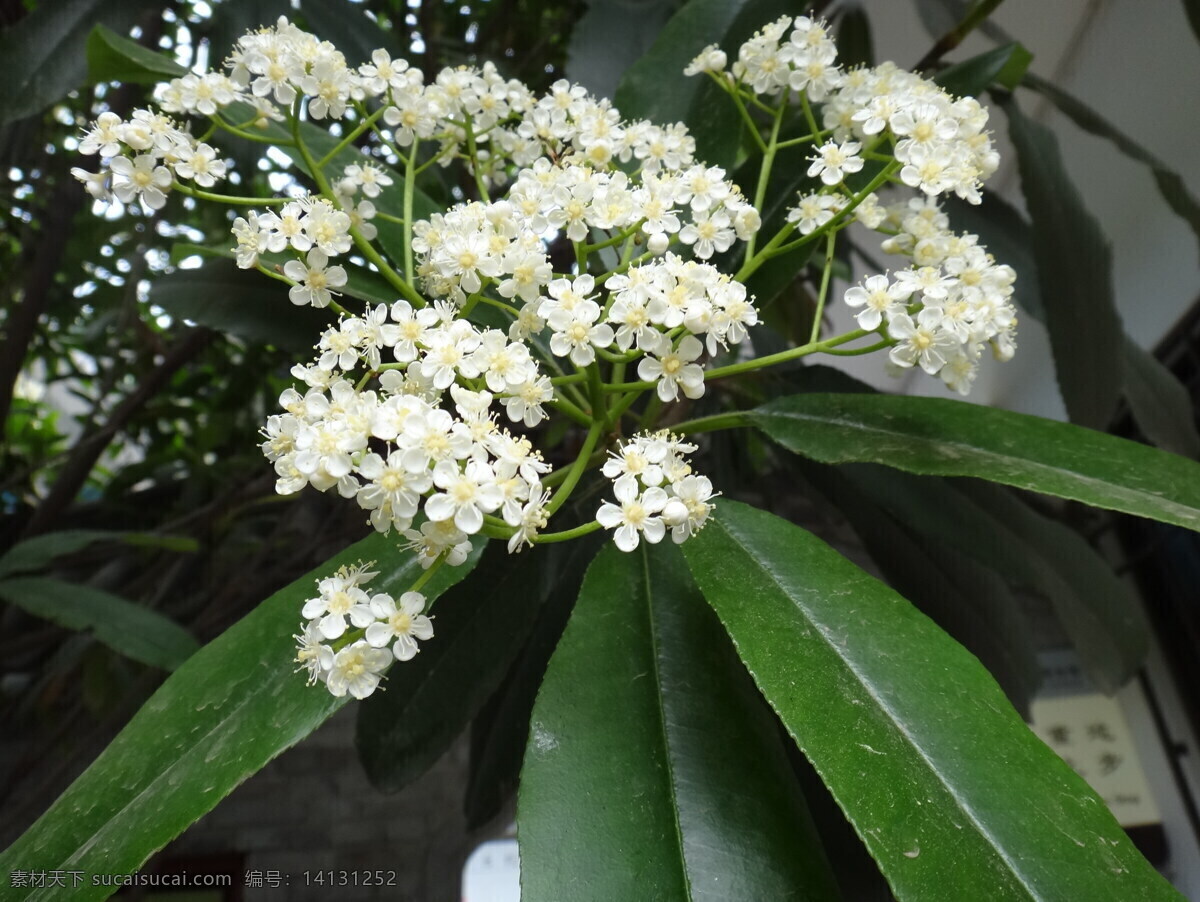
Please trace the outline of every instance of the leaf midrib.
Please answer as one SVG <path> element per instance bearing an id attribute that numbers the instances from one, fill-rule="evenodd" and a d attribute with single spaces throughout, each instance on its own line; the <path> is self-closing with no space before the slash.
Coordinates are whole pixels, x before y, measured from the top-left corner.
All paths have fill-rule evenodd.
<path id="1" fill-rule="evenodd" d="M 643 546 L 639 551 L 642 565 L 641 569 L 651 654 L 654 670 L 656 711 L 658 711 L 664 754 L 668 792 L 671 800 L 675 836 L 682 876 L 688 902 L 694 899 L 686 858 L 672 754 L 666 713 L 663 698 L 659 651 L 659 638 L 654 616 L 653 594 L 649 570 L 649 553 Z"/>
<path id="2" fill-rule="evenodd" d="M 955 468 L 954 474 L 982 478 L 1063 498 L 1112 509 L 1138 516 L 1148 516 L 1140 508 L 1147 502 L 1165 514 L 1174 514 L 1167 522 L 1195 530 L 1200 526 L 1200 510 L 1146 490 L 1107 481 L 1061 466 L 1055 466 L 1025 457 L 1003 453 L 954 439 L 937 439 L 889 430 L 857 420 L 775 409 L 754 411 L 751 416 L 756 420 L 778 418 L 844 427 L 861 433 L 901 439 L 931 447 L 940 446 L 966 450 L 975 457 L 991 461 L 1020 464 L 1050 475 L 1067 475 L 1076 481 L 1103 488 L 1106 496 L 1115 495 L 1122 499 L 1131 499 L 1144 503 L 1116 506 L 1107 498 L 1100 502 L 1084 499 L 1057 489 L 1030 485 L 1009 479 L 997 479 Z M 791 451 L 825 462 L 869 461 L 908 470 L 880 457 L 868 457 L 855 454 L 843 455 L 816 453 L 809 449 L 799 451 L 781 438 L 764 429 L 774 441 Z M 953 460 L 940 455 L 936 462 L 953 464 Z"/>
<path id="3" fill-rule="evenodd" d="M 1040 898 L 1023 873 L 966 800 L 962 798 L 951 783 L 944 779 L 923 747 L 900 721 L 892 707 L 877 693 L 852 660 L 839 653 L 837 644 L 829 634 L 824 624 L 813 617 L 806 606 L 789 594 L 774 569 L 748 551 L 744 536 L 722 520 L 716 520 L 717 524 L 736 542 L 746 556 L 774 585 L 783 597 L 796 606 L 833 654 L 886 715 L 890 724 L 908 741 L 908 745 L 936 780 L 946 791 L 976 828 L 976 832 L 981 835 L 1033 900 Z M 790 733 L 796 738 L 786 718 L 765 690 L 763 695 L 777 712 Z M 866 842 L 868 837 L 859 833 Z"/>

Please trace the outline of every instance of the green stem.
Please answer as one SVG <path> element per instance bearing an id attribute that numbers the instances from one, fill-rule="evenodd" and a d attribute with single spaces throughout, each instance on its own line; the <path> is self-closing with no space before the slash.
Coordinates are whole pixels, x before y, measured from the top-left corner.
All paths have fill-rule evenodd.
<path id="1" fill-rule="evenodd" d="M 603 424 L 597 421 L 593 421 L 578 456 L 568 472 L 562 483 L 556 490 L 553 496 L 546 506 L 546 516 L 550 516 L 560 509 L 576 486 L 587 468 L 589 460 L 603 430 Z"/>
<path id="2" fill-rule="evenodd" d="M 380 106 L 375 112 L 366 117 L 321 159 L 316 163 L 322 168 L 365 132 L 382 116 L 386 106 Z M 361 112 L 366 108 L 359 108 Z"/>
<path id="3" fill-rule="evenodd" d="M 281 139 L 277 137 L 268 137 L 248 132 L 229 123 L 218 114 L 214 114 L 211 120 L 224 130 L 234 135 L 254 142 L 278 146 L 290 146 L 294 145 L 294 140 Z"/>
<path id="4" fill-rule="evenodd" d="M 206 191 L 174 181 L 172 185 L 172 190 L 191 197 L 202 200 L 224 203 L 232 205 L 274 206 L 286 204 L 293 199 L 288 197 L 268 198 L 245 196 L 237 196 L 225 195 Z"/>
<path id="5" fill-rule="evenodd" d="M 819 337 L 821 324 L 832 270 L 832 264 L 837 232 L 831 230 L 827 235 L 825 261 L 812 328 L 810 335 L 810 343 L 816 342 Z"/>
<path id="6" fill-rule="evenodd" d="M 580 425 L 588 427 L 592 424 L 592 419 L 577 406 L 564 398 L 560 397 L 547 402 L 548 405 L 561 412 Z"/>
<path id="7" fill-rule="evenodd" d="M 602 528 L 599 522 L 594 520 L 572 529 L 532 536 L 532 541 L 536 544 L 543 544 L 567 541 L 592 533 Z"/>
<path id="8" fill-rule="evenodd" d="M 786 102 L 775 112 L 769 139 L 764 153 L 754 197 L 754 206 L 757 211 L 762 209 L 766 191 L 778 146 L 778 138 Z M 754 257 L 757 234 L 750 236 L 746 244 L 744 262 L 750 261 Z"/>
<path id="9" fill-rule="evenodd" d="M 403 262 L 406 281 L 412 283 L 414 274 L 413 254 L 411 245 L 415 189 L 415 163 L 420 141 L 414 136 L 409 155 L 405 159 L 405 180 L 403 202 L 403 213 L 406 225 L 403 231 Z"/>
<path id="10" fill-rule="evenodd" d="M 672 432 L 682 435 L 691 435 L 725 429 L 742 427 L 750 425 L 747 412 L 741 411 L 736 411 L 698 418 L 680 423 L 670 427 Z"/>
<path id="11" fill-rule="evenodd" d="M 409 592 L 419 592 L 430 580 L 443 565 L 448 557 L 448 552 L 445 552 L 436 559 L 408 589 Z"/>

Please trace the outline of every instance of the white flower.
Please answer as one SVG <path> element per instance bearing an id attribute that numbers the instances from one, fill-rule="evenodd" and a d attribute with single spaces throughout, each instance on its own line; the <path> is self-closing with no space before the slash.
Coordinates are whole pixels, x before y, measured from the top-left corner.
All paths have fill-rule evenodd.
<path id="1" fill-rule="evenodd" d="M 347 274 L 342 266 L 336 265 L 327 269 L 328 257 L 320 248 L 314 248 L 307 254 L 307 265 L 296 260 L 290 260 L 284 264 L 284 275 L 298 283 L 289 290 L 289 297 L 293 304 L 300 306 L 307 304 L 318 308 L 328 306 L 332 298 L 332 289 L 344 286 L 347 281 Z"/>
<path id="2" fill-rule="evenodd" d="M 154 210 L 162 209 L 166 202 L 166 190 L 172 185 L 172 178 L 169 169 L 157 164 L 157 157 L 150 155 L 139 155 L 132 160 L 123 156 L 114 157 L 110 162 L 109 167 L 113 175 L 112 184 L 112 192 L 123 204 L 132 204 L 139 196 L 148 208 Z"/>
<path id="3" fill-rule="evenodd" d="M 827 224 L 844 203 L 844 199 L 840 195 L 826 194 L 812 194 L 800 197 L 797 206 L 789 210 L 786 221 L 795 223 L 801 234 L 806 235 Z"/>
<path id="4" fill-rule="evenodd" d="M 385 650 L 374 648 L 364 640 L 359 640 L 337 652 L 326 679 L 327 688 L 335 697 L 342 697 L 348 693 L 358 699 L 366 698 L 376 689 L 381 679 L 382 671 L 392 662 L 392 654 Z"/>
<path id="5" fill-rule="evenodd" d="M 686 475 L 672 484 L 673 496 L 663 508 L 662 517 L 665 525 L 671 528 L 673 541 L 679 544 L 703 528 L 713 507 L 708 501 L 714 494 L 711 482 L 707 477 L 695 475 Z"/>
<path id="6" fill-rule="evenodd" d="M 952 336 L 941 330 L 917 324 L 904 312 L 892 318 L 888 326 L 888 334 L 899 342 L 889 353 L 889 358 L 896 366 L 907 367 L 919 364 L 924 371 L 932 375 L 937 373 L 960 345 Z"/>
<path id="7" fill-rule="evenodd" d="M 692 335 L 684 335 L 677 348 L 673 348 L 669 339 L 664 336 L 658 347 L 649 351 L 650 356 L 644 357 L 639 363 L 638 374 L 641 379 L 648 381 L 658 380 L 657 389 L 658 396 L 665 402 L 677 400 L 680 388 L 686 397 L 696 399 L 705 394 L 703 368 L 694 362 L 705 351 L 700 341 Z"/>
<path id="8" fill-rule="evenodd" d="M 844 293 L 844 300 L 848 307 L 864 307 L 856 316 L 859 327 L 867 331 L 873 331 L 878 328 L 885 317 L 889 319 L 897 314 L 905 312 L 900 295 L 906 298 L 912 293 L 901 287 L 898 291 L 885 275 L 872 275 L 864 280 L 862 284 L 851 287 Z"/>
<path id="9" fill-rule="evenodd" d="M 320 632 L 317 621 L 311 621 L 303 627 L 302 633 L 293 636 L 298 645 L 295 660 L 300 666 L 298 670 L 305 670 L 308 674 L 308 685 L 313 685 L 319 681 L 324 681 L 334 662 L 335 655 L 333 649 L 324 644 L 325 635 Z"/>
<path id="10" fill-rule="evenodd" d="M 456 464 L 450 461 L 443 461 L 435 466 L 433 473 L 433 482 L 444 491 L 434 494 L 425 503 L 425 514 L 433 521 L 453 520 L 455 526 L 468 536 L 477 532 L 483 527 L 483 514 L 495 511 L 503 501 L 503 494 L 495 482 L 495 473 L 488 464 L 471 459 L 461 471 Z"/>
<path id="11" fill-rule="evenodd" d="M 546 320 L 553 331 L 550 344 L 552 352 L 557 356 L 570 356 L 571 361 L 578 367 L 588 366 L 596 359 L 593 347 L 607 348 L 614 341 L 614 331 L 609 325 L 596 323 L 602 312 L 598 304 L 589 299 L 578 303 L 573 309 L 553 309 Z"/>
<path id="12" fill-rule="evenodd" d="M 355 584 L 353 579 L 343 573 L 321 580 L 318 585 L 320 595 L 305 602 L 301 613 L 305 618 L 316 621 L 319 632 L 327 639 L 335 639 L 343 635 L 347 627 L 346 618 L 356 627 L 363 628 L 370 624 L 374 619 L 369 606 L 367 594 Z"/>
<path id="13" fill-rule="evenodd" d="M 416 639 L 424 641 L 432 638 L 434 634 L 431 618 L 423 614 L 426 598 L 418 592 L 406 592 L 399 598 L 399 606 L 389 594 L 377 594 L 371 600 L 371 610 L 380 621 L 367 626 L 365 635 L 368 644 L 375 648 L 382 648 L 394 641 L 392 651 L 397 661 L 408 661 L 419 652 Z"/>
<path id="14" fill-rule="evenodd" d="M 863 159 L 857 155 L 861 149 L 861 144 L 855 140 L 842 143 L 829 142 L 817 148 L 816 153 L 810 158 L 813 162 L 807 171 L 809 177 L 820 177 L 825 185 L 832 186 L 841 182 L 845 175 L 860 172 L 864 164 Z"/>
<path id="15" fill-rule="evenodd" d="M 684 74 L 690 76 L 705 72 L 718 72 L 723 71 L 727 63 L 726 54 L 715 44 L 710 44 L 703 49 L 689 64 L 684 70 Z"/>
<path id="16" fill-rule="evenodd" d="M 660 542 L 665 535 L 666 527 L 659 514 L 669 501 L 668 496 L 662 488 L 652 487 L 639 495 L 637 481 L 627 476 L 617 480 L 614 486 L 614 493 L 621 506 L 605 501 L 597 512 L 596 519 L 605 529 L 615 529 L 614 540 L 618 548 L 627 552 L 637 549 L 642 534 L 652 545 Z"/>

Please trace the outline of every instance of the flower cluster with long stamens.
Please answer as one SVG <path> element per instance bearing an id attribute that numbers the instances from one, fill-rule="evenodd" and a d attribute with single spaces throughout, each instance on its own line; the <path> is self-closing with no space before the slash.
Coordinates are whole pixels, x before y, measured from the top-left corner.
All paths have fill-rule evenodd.
<path id="1" fill-rule="evenodd" d="M 400 599 L 367 590 L 367 566 L 339 570 L 305 604 L 296 660 L 335 695 L 366 696 L 392 660 L 408 660 L 433 632 L 421 589 L 439 566 L 464 563 L 481 537 L 505 540 L 510 552 L 607 528 L 624 552 L 671 537 L 681 543 L 703 528 L 713 509 L 714 486 L 690 467 L 696 444 L 655 426 L 661 406 L 700 399 L 712 380 L 758 368 L 751 344 L 760 315 L 746 282 L 764 263 L 814 241 L 824 241 L 827 257 L 817 306 L 826 303 L 835 240 L 851 225 L 880 232 L 884 251 L 905 261 L 891 273 L 868 275 L 842 295 L 861 328 L 834 338 L 812 342 L 765 358 L 761 366 L 836 348 L 843 354 L 886 350 L 893 368 L 919 367 L 965 394 L 985 346 L 1004 359 L 1013 353 L 1012 268 L 996 264 L 974 236 L 953 232 L 935 198 L 950 193 L 978 203 L 980 183 L 997 168 L 983 107 L 891 65 L 843 70 L 823 21 L 801 16 L 771 22 L 738 49 L 733 65 L 715 45 L 704 49 L 685 72 L 713 78 L 737 105 L 765 159 L 752 201 L 722 168 L 704 164 L 685 125 L 625 120 L 612 104 L 563 79 L 539 95 L 488 65 L 445 69 L 432 79 L 381 49 L 356 67 L 337 48 L 283 19 L 240 38 L 221 72 L 190 73 L 159 88 L 161 112 L 101 113 L 80 145 L 105 161 L 100 174 L 76 172 L 95 196 L 160 210 L 173 190 L 201 201 L 235 203 L 230 254 L 239 266 L 285 283 L 291 302 L 336 314 L 265 425 L 262 446 L 283 495 L 310 487 L 355 500 L 377 532 L 401 534 L 426 572 Z M 280 144 L 298 170 L 284 198 L 228 197 L 209 191 L 229 170 L 206 140 L 217 131 Z M 764 199 L 777 150 L 807 150 L 796 172 L 808 176 L 775 235 L 762 237 Z M 581 525 L 553 534 L 548 527 L 590 467 L 612 480 L 612 495 Z M 424 171 L 457 164 L 464 176 L 451 207 L 432 214 L 414 200 Z M 552 467 L 534 442 L 569 434 L 574 461 Z M 781 125 L 789 108 L 811 133 L 781 140 Z M 202 140 L 164 113 L 211 120 Z M 336 119 L 335 136 L 314 134 Z M 873 346 L 843 347 L 873 335 Z M 619 438 L 632 417 L 634 438 Z"/>

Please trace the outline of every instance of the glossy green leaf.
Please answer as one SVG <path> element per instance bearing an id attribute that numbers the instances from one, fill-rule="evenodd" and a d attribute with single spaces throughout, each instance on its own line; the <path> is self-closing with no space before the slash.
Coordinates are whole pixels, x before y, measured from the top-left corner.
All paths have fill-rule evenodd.
<path id="1" fill-rule="evenodd" d="M 242 620 L 193 655 L 154 694 L 98 758 L 21 838 L 0 855 L 0 870 L 82 870 L 89 873 L 134 873 L 152 855 L 278 754 L 303 739 L 345 703 L 320 686 L 307 686 L 303 674 L 296 673 L 294 639 L 303 602 L 314 593 L 314 580 L 330 575 L 339 565 L 372 560 L 379 573 L 371 588 L 395 594 L 406 590 L 421 572 L 412 553 L 397 550 L 395 538 L 373 534 L 268 598 Z M 441 569 L 423 591 L 434 598 L 464 575 L 465 567 Z M 111 889 L 86 883 L 71 892 L 74 900 L 103 899 Z M 40 900 L 60 898 L 54 889 L 12 890 L 6 898 Z"/>
<path id="2" fill-rule="evenodd" d="M 186 69 L 167 56 L 152 50 L 99 24 L 89 34 L 86 45 L 86 53 L 89 82 L 118 81 L 124 83 L 153 84 L 181 76 L 187 73 Z"/>
<path id="3" fill-rule="evenodd" d="M 1196 237 L 1200 240 L 1200 202 L 1191 193 L 1180 175 L 1166 166 L 1161 160 L 1075 97 L 1051 82 L 1029 73 L 1022 82 L 1023 86 L 1030 88 L 1049 100 L 1079 127 L 1092 134 L 1109 140 L 1123 155 L 1148 166 L 1161 195 L 1173 212 L 1188 223 Z"/>
<path id="4" fill-rule="evenodd" d="M 41 4 L 0 35 L 0 78 L 5 88 L 0 94 L 0 125 L 39 112 L 83 83 L 87 72 L 86 48 L 89 35 L 96 24 L 102 23 L 120 32 L 128 29 L 143 10 L 160 7 L 148 0 L 59 0 Z"/>
<path id="5" fill-rule="evenodd" d="M 490 542 L 477 569 L 437 604 L 433 617 L 438 641 L 425 644 L 419 656 L 389 676 L 386 692 L 374 694 L 359 707 L 356 730 L 356 745 L 362 766 L 373 785 L 384 791 L 395 792 L 429 769 L 460 735 L 502 679 L 527 636 L 540 607 L 548 575 L 543 570 L 547 556 L 538 554 L 508 555 L 504 542 Z"/>
<path id="6" fill-rule="evenodd" d="M 993 84 L 998 84 L 1011 90 L 1020 82 L 1032 59 L 1032 54 L 1019 43 L 1013 42 L 986 52 L 965 61 L 946 67 L 935 74 L 933 80 L 947 91 L 956 96 L 976 96 Z"/>
<path id="7" fill-rule="evenodd" d="M 534 710 L 518 802 L 523 902 L 638 900 L 831 899 L 837 894 L 775 728 L 716 621 L 691 582 L 678 551 L 670 544 L 625 555 L 609 544 L 590 566 L 576 608 L 550 664 Z"/>
<path id="8" fill-rule="evenodd" d="M 630 7 L 619 0 L 590 0 L 585 11 L 571 31 L 567 52 L 565 74 L 572 82 L 582 84 L 596 97 L 613 97 L 624 72 L 650 49 L 659 32 L 678 5 L 672 0 L 649 0 Z"/>
<path id="9" fill-rule="evenodd" d="M 788 449 L 825 463 L 864 462 L 879 463 L 920 474 L 976 477 L 1200 530 L 1200 464 L 1167 452 L 1066 423 L 950 400 L 886 395 L 810 394 L 784 397 L 744 414 L 745 420 Z"/>
<path id="10" fill-rule="evenodd" d="M 17 576 L 0 580 L 0 599 L 37 616 L 73 630 L 90 632 L 100 642 L 131 659 L 167 670 L 175 670 L 200 646 L 187 630 L 160 613 L 103 590 L 50 577 Z"/>
<path id="11" fill-rule="evenodd" d="M 335 318 L 331 310 L 291 304 L 286 285 L 253 272 L 239 270 L 231 260 L 211 259 L 198 269 L 176 270 L 151 282 L 150 299 L 173 317 L 188 320 L 213 329 L 233 335 L 255 344 L 266 344 L 297 352 L 310 352 L 320 334 Z"/>
<path id="12" fill-rule="evenodd" d="M 1027 728 L 979 662 L 895 592 L 868 576 L 811 534 L 770 514 L 727 501 L 700 535 L 683 546 L 698 586 L 717 613 L 762 692 L 839 803 L 901 902 L 1087 899 L 1091 902 L 1178 900 L 1179 896 L 1144 859 L 1094 792 Z"/>
<path id="13" fill-rule="evenodd" d="M 1109 244 L 1094 216 L 1086 209 L 1069 176 L 1052 132 L 1026 117 L 1012 99 L 1001 103 L 1008 117 L 1010 136 L 1016 148 L 1023 192 L 1032 222 L 1034 254 L 1059 387 L 1071 421 L 1094 429 L 1107 429 L 1120 391 L 1121 326 L 1115 308 Z"/>

